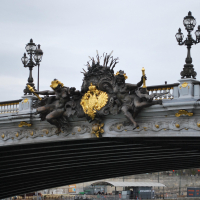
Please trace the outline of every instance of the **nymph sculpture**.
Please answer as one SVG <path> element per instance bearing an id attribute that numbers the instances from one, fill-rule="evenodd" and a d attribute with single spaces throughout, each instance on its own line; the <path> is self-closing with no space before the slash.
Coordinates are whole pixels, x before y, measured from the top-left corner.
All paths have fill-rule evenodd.
<path id="1" fill-rule="evenodd" d="M 50 87 L 54 90 L 52 91 L 48 91 L 50 90 L 35 92 L 36 94 L 47 95 L 54 95 L 50 97 L 49 96 L 45 105 L 37 108 L 35 114 L 42 114 L 44 119 L 44 114 L 46 119 L 50 124 L 51 124 L 56 126 L 57 128 L 56 133 L 60 133 L 62 124 L 61 123 L 58 119 L 63 116 L 69 116 L 67 115 L 65 107 L 66 103 L 70 101 L 70 98 L 71 96 L 79 94 L 79 91 L 76 91 L 76 88 L 72 87 L 71 88 L 65 87 L 63 83 L 56 79 L 54 79 L 51 83 Z"/>
<path id="2" fill-rule="evenodd" d="M 134 125 L 133 128 L 134 129 L 139 126 L 138 125 L 135 120 L 135 119 L 138 114 L 142 109 L 143 108 L 148 107 L 152 105 L 158 104 L 162 104 L 162 100 L 153 101 L 152 97 L 148 95 L 148 91 L 147 92 L 146 88 L 141 88 L 141 90 L 140 91 L 140 86 L 142 86 L 144 78 L 145 80 L 147 79 L 145 75 L 142 76 L 140 81 L 136 84 L 125 83 L 125 80 L 128 78 L 124 72 L 125 71 L 120 70 L 116 75 L 115 78 L 115 82 L 113 90 L 115 95 L 116 95 L 115 98 L 119 100 L 121 105 L 121 110 L 130 122 Z M 147 94 L 141 98 L 141 91 Z"/>

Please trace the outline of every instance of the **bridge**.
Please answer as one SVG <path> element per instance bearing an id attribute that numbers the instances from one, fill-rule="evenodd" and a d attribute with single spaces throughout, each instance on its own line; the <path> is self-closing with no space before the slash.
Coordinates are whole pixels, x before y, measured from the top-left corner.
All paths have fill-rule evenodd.
<path id="1" fill-rule="evenodd" d="M 137 118 L 138 127 L 133 130 L 132 125 L 124 125 L 122 121 L 127 120 L 122 113 L 114 116 L 106 115 L 102 121 L 103 126 L 98 128 L 103 130 L 102 137 L 96 137 L 95 132 L 97 124 L 93 122 L 89 123 L 88 120 L 72 116 L 69 120 L 72 125 L 70 131 L 63 131 L 57 135 L 55 132 L 56 128 L 46 121 L 41 121 L 39 115 L 34 115 L 35 109 L 31 107 L 35 99 L 34 95 L 26 95 L 18 100 L 0 103 L 0 131 L 1 167 L 0 174 L 1 198 L 24 193 L 75 183 L 129 175 L 175 169 L 196 168 L 200 166 L 200 149 L 199 145 L 200 139 L 200 108 L 199 104 L 200 94 L 200 82 L 193 79 L 180 79 L 179 83 L 147 87 L 150 92 L 167 90 L 171 92 L 162 98 L 163 104 L 144 108 Z"/>
<path id="2" fill-rule="evenodd" d="M 134 84 L 126 83 L 127 75 L 121 70 L 115 74 L 113 70 L 118 61 L 109 54 L 103 57 L 104 62 L 101 64 L 97 53 L 97 60 L 91 58 L 92 64 L 88 63 L 88 71 L 85 71 L 81 91 L 77 91 L 73 88 L 65 87 L 63 83 L 56 79 L 51 82 L 52 91 L 35 91 L 32 75 L 33 60 L 28 60 L 25 54 L 23 58 L 23 64 L 30 67 L 30 75 L 23 96 L 19 100 L 0 102 L 0 153 L 1 157 L 0 174 L 0 199 L 7 197 L 60 186 L 115 177 L 162 171 L 191 168 L 196 168 L 200 166 L 200 82 L 196 80 L 196 73 L 193 67 L 190 55 L 190 48 L 194 41 L 188 36 L 187 44 L 188 52 L 181 79 L 176 83 L 152 86 L 146 86 L 146 78 L 144 68 L 140 83 Z M 36 52 L 30 49 L 35 45 L 31 39 L 28 48 L 29 54 L 42 55 L 41 50 Z M 178 43 L 182 45 L 181 31 L 176 35 Z M 195 43 L 199 42 L 200 33 Z"/>

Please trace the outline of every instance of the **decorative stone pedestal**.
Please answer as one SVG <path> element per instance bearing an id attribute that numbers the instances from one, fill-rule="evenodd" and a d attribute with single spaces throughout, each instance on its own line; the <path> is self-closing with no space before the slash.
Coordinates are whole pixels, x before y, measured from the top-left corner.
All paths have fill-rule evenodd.
<path id="1" fill-rule="evenodd" d="M 184 78 L 186 79 L 181 79 L 179 80 L 180 84 L 178 87 L 179 97 L 180 98 L 190 99 L 193 98 L 199 98 L 200 92 L 199 85 L 194 85 L 195 81 L 196 83 L 200 82 L 195 79 L 191 78 Z"/>
<path id="2" fill-rule="evenodd" d="M 32 113 L 33 111 L 32 105 L 33 101 L 33 98 L 36 98 L 32 95 L 24 95 L 26 96 L 22 96 L 22 100 L 23 99 L 19 104 L 19 114 L 28 113 Z"/>

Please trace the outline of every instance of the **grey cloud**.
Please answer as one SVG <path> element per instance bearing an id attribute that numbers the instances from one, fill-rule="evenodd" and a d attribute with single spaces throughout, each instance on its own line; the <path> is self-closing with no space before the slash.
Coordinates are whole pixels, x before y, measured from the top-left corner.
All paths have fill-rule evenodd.
<path id="1" fill-rule="evenodd" d="M 79 90 L 82 83 L 83 76 L 80 72 L 88 60 L 88 56 L 96 56 L 96 49 L 101 54 L 114 50 L 113 56 L 121 58 L 119 63 L 116 67 L 116 71 L 122 69 L 127 73 L 128 77 L 127 82 L 137 83 L 140 79 L 142 67 L 145 67 L 148 79 L 147 85 L 163 84 L 165 80 L 172 84 L 179 79 L 186 55 L 186 48 L 178 46 L 174 36 L 180 26 L 185 36 L 187 35 L 182 23 L 184 15 L 185 17 L 190 10 L 200 25 L 199 1 L 193 0 L 170 0 L 166 1 L 154 0 L 149 1 L 145 0 L 138 1 L 134 0 L 127 0 L 123 1 L 117 0 L 75 0 L 60 0 L 54 1 L 50 0 L 46 1 L 37 0 L 31 1 L 17 0 L 1 0 L 0 5 L 1 47 L 0 50 L 0 77 L 1 81 L 0 88 L 1 100 L 19 99 L 23 94 L 23 90 L 27 81 L 28 75 L 28 70 L 23 67 L 20 59 L 25 51 L 25 46 L 32 37 L 36 44 L 40 44 L 44 54 L 40 69 L 40 89 L 49 89 L 50 82 L 55 78 L 59 79 L 67 86 L 74 86 Z M 200 72 L 199 68 L 200 62 L 199 52 L 200 50 L 200 45 L 192 47 L 192 56 L 195 69 L 198 73 L 197 80 Z M 37 83 L 37 67 L 33 69 L 34 82 Z"/>

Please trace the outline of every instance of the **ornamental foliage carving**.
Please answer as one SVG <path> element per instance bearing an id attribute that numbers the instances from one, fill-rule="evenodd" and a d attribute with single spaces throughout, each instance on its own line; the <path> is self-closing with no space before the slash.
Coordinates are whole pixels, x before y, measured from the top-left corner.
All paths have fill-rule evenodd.
<path id="1" fill-rule="evenodd" d="M 113 123 L 110 124 L 109 129 L 110 131 L 119 132 L 125 132 L 130 131 L 134 133 L 141 133 L 141 132 L 145 133 L 145 131 L 160 132 L 166 131 L 169 130 L 173 131 L 188 130 L 200 131 L 200 119 L 179 119 L 181 120 L 165 121 L 154 121 L 140 122 L 139 124 L 140 126 L 133 130 L 132 129 L 132 125 L 127 123 L 126 121 L 117 122 Z"/>
<path id="2" fill-rule="evenodd" d="M 137 134 L 142 136 L 144 134 L 152 134 L 152 133 L 164 135 L 170 133 L 176 133 L 176 132 L 181 134 L 185 131 L 190 131 L 190 133 L 199 134 L 200 128 L 200 118 L 191 119 L 193 118 L 189 118 L 185 119 L 181 119 L 169 121 L 156 121 L 150 120 L 145 122 L 140 120 L 139 125 L 136 129 L 133 130 L 133 125 L 127 121 L 117 120 L 108 120 L 106 124 L 100 122 L 83 124 L 71 126 L 68 130 L 63 131 L 59 133 L 56 133 L 56 127 L 54 128 L 28 129 L 26 126 L 16 131 L 0 131 L 0 140 L 6 141 L 11 140 L 15 141 L 24 139 L 22 140 L 30 141 L 33 139 L 38 138 L 43 139 L 53 137 L 59 138 L 70 137 L 70 138 L 95 137 L 100 138 L 105 134 L 109 137 L 115 135 L 120 134 Z M 105 132 L 105 126 L 106 127 L 106 134 Z"/>

